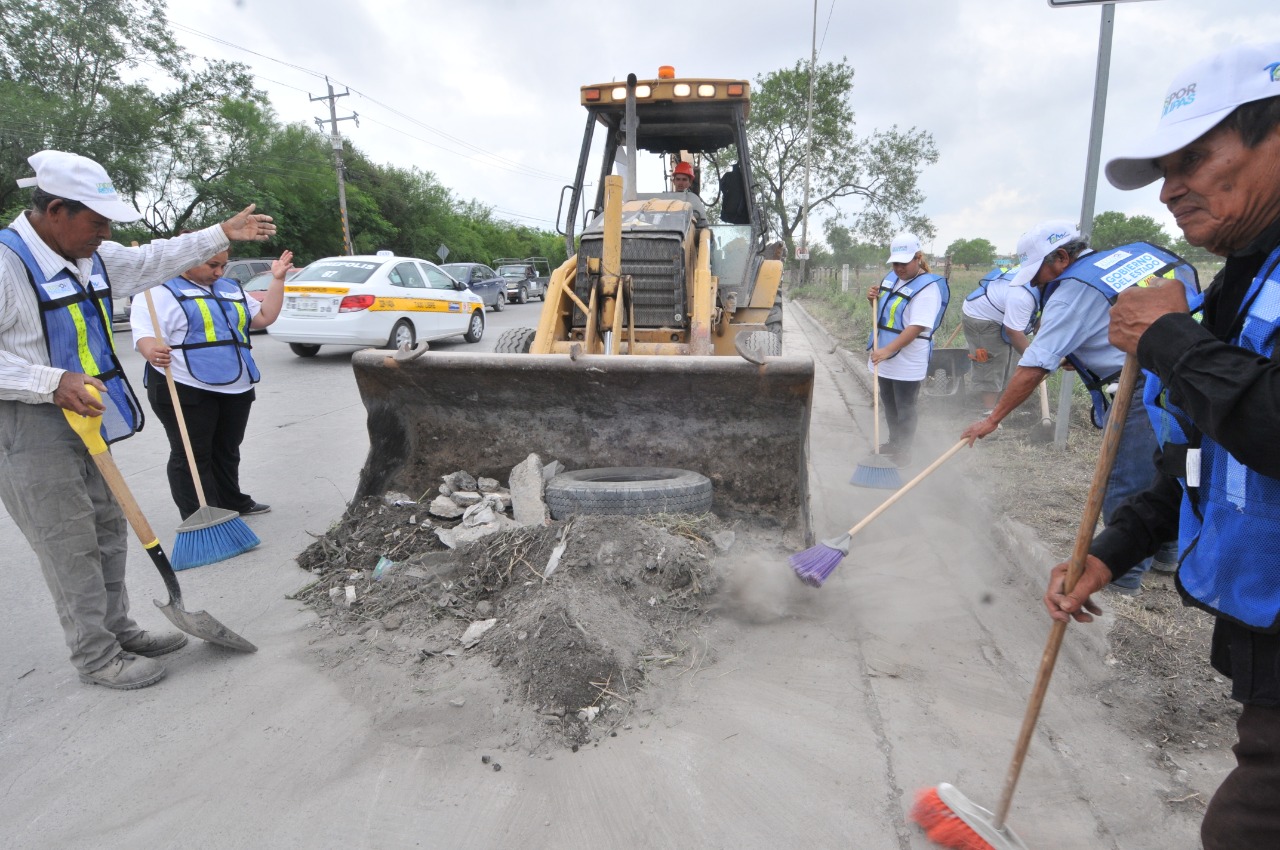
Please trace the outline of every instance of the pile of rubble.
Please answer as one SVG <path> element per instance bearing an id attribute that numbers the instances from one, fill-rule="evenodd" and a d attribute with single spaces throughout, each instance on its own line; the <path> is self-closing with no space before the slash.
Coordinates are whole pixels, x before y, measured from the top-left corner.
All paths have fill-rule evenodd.
<path id="1" fill-rule="evenodd" d="M 655 517 L 581 516 L 562 522 L 548 520 L 543 486 L 560 468 L 532 456 L 512 471 L 508 486 L 459 471 L 444 477 L 437 495 L 418 501 L 398 492 L 350 506 L 343 519 L 298 556 L 299 565 L 315 574 L 315 581 L 296 595 L 320 615 L 316 625 L 332 648 L 323 662 L 329 669 L 387 663 L 411 676 L 451 682 L 470 669 L 471 683 L 497 672 L 507 698 L 527 706 L 539 735 L 570 746 L 609 732 L 632 710 L 651 667 L 677 663 L 685 640 L 680 635 L 698 621 L 715 582 L 709 565 L 715 553 L 732 547 L 733 535 L 712 516 L 660 515 Z"/>

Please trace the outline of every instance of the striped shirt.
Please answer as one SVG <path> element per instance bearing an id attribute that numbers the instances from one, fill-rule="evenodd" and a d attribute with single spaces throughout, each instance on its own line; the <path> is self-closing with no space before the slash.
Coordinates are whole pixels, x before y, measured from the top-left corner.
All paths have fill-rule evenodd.
<path id="1" fill-rule="evenodd" d="M 51 403 L 64 370 L 51 366 L 37 299 L 22 259 L 6 246 L 0 245 L 0 400 L 13 400 L 28 403 Z M 103 242 L 97 252 L 107 272 L 113 295 L 126 296 L 163 282 L 227 249 L 230 243 L 219 224 L 200 231 L 168 240 L 157 240 L 138 248 L 127 247 L 115 242 Z M 38 236 L 24 211 L 9 225 L 24 241 L 47 279 L 66 269 L 85 287 L 93 264 L 90 259 L 70 261 L 51 248 Z"/>

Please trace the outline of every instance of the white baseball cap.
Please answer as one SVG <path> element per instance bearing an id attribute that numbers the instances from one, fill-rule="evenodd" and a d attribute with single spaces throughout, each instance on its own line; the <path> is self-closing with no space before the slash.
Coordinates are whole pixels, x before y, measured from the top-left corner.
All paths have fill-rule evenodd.
<path id="1" fill-rule="evenodd" d="M 1128 153 L 1109 160 L 1104 170 L 1108 181 L 1118 189 L 1129 190 L 1145 186 L 1163 177 L 1154 160 L 1179 150 L 1209 132 L 1240 105 L 1280 95 L 1280 41 L 1256 44 L 1238 45 L 1201 61 L 1181 71 L 1170 86 L 1163 101 L 1161 116 L 1156 131 L 1145 139 L 1131 146 Z"/>
<path id="2" fill-rule="evenodd" d="M 136 221 L 143 217 L 135 208 L 121 200 L 104 168 L 96 162 L 84 156 L 55 150 L 44 150 L 29 157 L 28 161 L 36 173 L 35 177 L 22 178 L 17 181 L 18 186 L 24 188 L 36 187 L 59 198 L 82 203 L 94 211 L 113 221 L 126 222 Z"/>
<path id="3" fill-rule="evenodd" d="M 1059 247 L 1080 238 L 1080 231 L 1074 223 L 1064 220 L 1051 220 L 1043 222 L 1020 236 L 1017 246 L 1018 269 L 1010 281 L 1010 286 L 1026 286 L 1039 270 L 1045 258 Z"/>
<path id="4" fill-rule="evenodd" d="M 891 254 L 886 263 L 906 263 L 911 261 L 921 249 L 920 241 L 914 234 L 907 232 L 902 232 L 893 237 L 891 244 Z"/>

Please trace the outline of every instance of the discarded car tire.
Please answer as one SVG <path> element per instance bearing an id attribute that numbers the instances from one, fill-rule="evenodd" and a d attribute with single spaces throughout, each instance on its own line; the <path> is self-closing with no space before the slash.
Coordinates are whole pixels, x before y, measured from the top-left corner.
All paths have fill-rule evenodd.
<path id="1" fill-rule="evenodd" d="M 564 519 L 573 515 L 646 515 L 662 513 L 686 513 L 699 514 L 709 512 L 712 502 L 712 484 L 706 476 L 690 470 L 656 467 L 614 467 L 579 470 L 562 473 L 551 479 L 546 488 L 546 500 L 553 519 Z"/>
<path id="2" fill-rule="evenodd" d="M 780 334 L 769 331 L 752 331 L 744 333 L 744 344 L 751 347 L 763 356 L 782 356 L 782 340 Z"/>
<path id="3" fill-rule="evenodd" d="M 536 333 L 534 328 L 511 328 L 501 334 L 495 346 L 495 353 L 529 353 Z"/>

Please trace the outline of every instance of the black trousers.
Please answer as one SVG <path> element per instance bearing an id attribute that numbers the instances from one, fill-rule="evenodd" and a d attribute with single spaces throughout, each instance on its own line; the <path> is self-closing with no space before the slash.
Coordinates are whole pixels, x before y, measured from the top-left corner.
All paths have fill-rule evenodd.
<path id="1" fill-rule="evenodd" d="M 1238 765 L 1223 782 L 1211 800 L 1202 822 L 1201 837 L 1205 850 L 1274 850 L 1280 846 L 1280 708 L 1246 704 L 1238 721 L 1238 742 L 1234 748 Z"/>
<path id="2" fill-rule="evenodd" d="M 882 406 L 884 410 L 888 427 L 889 441 L 896 448 L 902 451 L 909 451 L 914 439 L 918 422 L 918 412 L 917 401 L 922 381 L 902 381 L 879 376 L 878 383 Z"/>
<path id="3" fill-rule="evenodd" d="M 255 500 L 241 491 L 239 482 L 240 446 L 244 437 L 251 408 L 256 396 L 253 389 L 240 393 L 218 393 L 178 383 L 178 394 L 206 500 L 210 506 L 239 511 L 249 510 Z M 169 389 L 164 375 L 147 366 L 147 393 L 151 408 L 163 425 L 170 444 L 167 474 L 172 496 L 184 520 L 197 510 L 199 506 Z"/>

